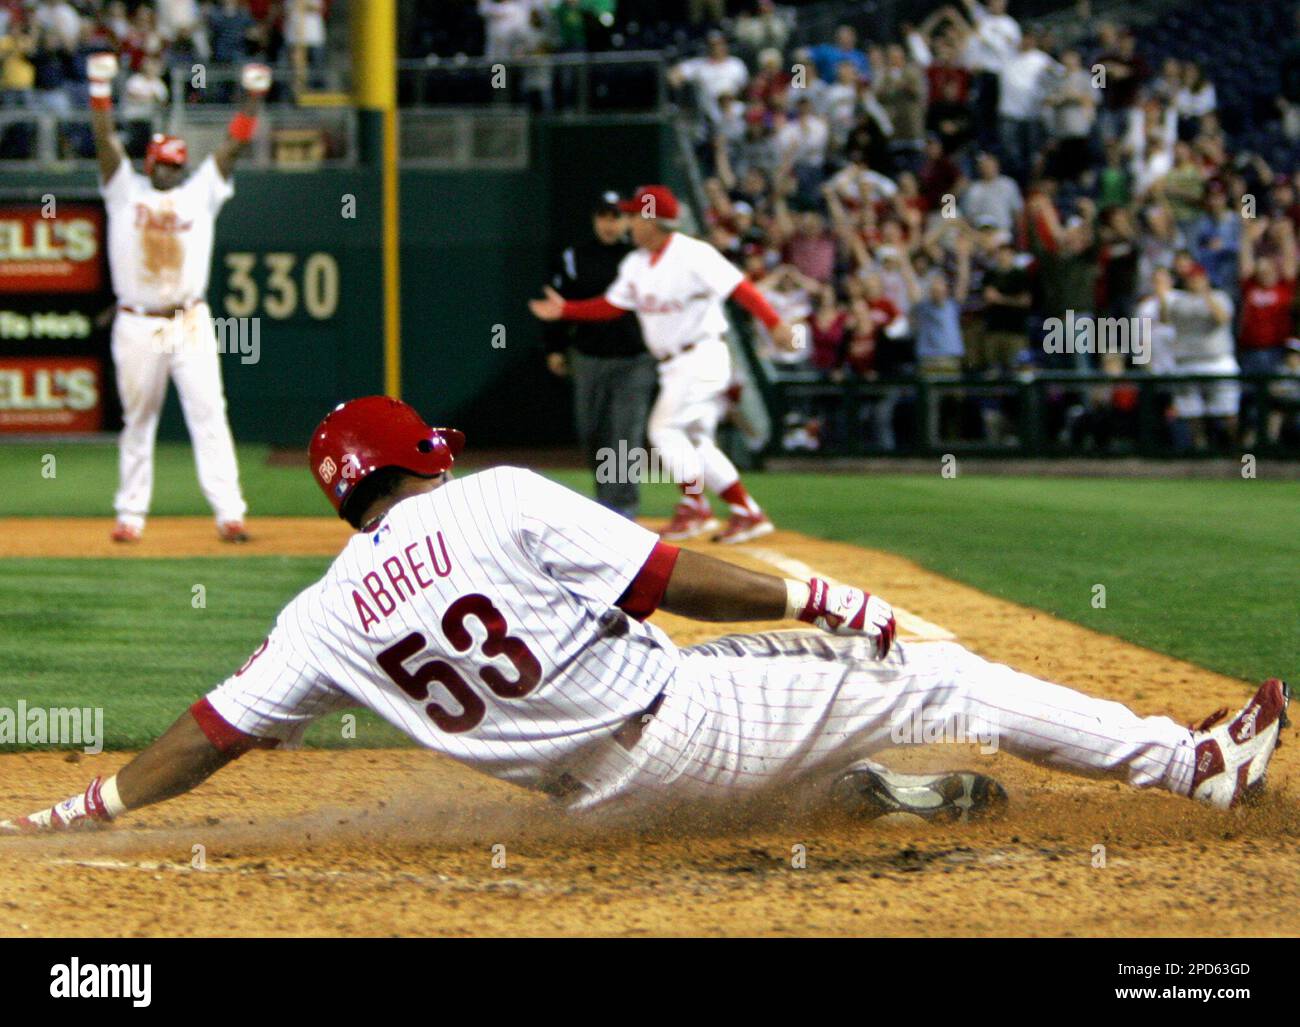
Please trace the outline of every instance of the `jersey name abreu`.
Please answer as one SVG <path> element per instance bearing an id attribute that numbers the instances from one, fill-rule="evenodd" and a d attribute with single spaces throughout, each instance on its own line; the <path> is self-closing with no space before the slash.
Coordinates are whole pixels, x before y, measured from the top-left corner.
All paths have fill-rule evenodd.
<path id="1" fill-rule="evenodd" d="M 312 719 L 349 706 L 366 706 L 420 743 L 516 783 L 538 787 L 559 774 L 583 750 L 647 708 L 672 679 L 680 662 L 676 648 L 661 630 L 629 616 L 616 606 L 659 541 L 653 533 L 530 471 L 505 467 L 466 476 L 396 504 L 374 532 L 355 535 L 321 580 L 307 588 L 284 609 L 260 654 L 208 696 L 221 718 L 248 735 L 294 742 Z"/>

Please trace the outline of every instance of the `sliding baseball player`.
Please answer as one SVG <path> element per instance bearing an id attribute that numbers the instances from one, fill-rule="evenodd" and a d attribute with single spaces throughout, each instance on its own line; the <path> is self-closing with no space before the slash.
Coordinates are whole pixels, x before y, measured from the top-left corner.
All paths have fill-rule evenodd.
<path id="1" fill-rule="evenodd" d="M 348 707 L 365 706 L 423 745 L 509 782 L 550 793 L 575 812 L 664 810 L 682 802 L 726 804 L 795 787 L 820 789 L 861 813 L 895 810 L 958 818 L 991 811 L 1006 795 L 996 783 L 977 773 L 895 776 L 868 759 L 879 750 L 977 725 L 1015 755 L 1073 773 L 1106 776 L 1228 807 L 1259 790 L 1286 718 L 1287 687 L 1269 679 L 1234 718 L 1216 726 L 1224 710 L 1193 729 L 991 663 L 950 642 L 898 643 L 890 604 L 855 587 L 767 576 L 666 543 L 635 523 L 529 471 L 504 466 L 453 480 L 450 472 L 465 440 L 459 431 L 429 427 L 409 406 L 385 397 L 370 397 L 336 407 L 315 430 L 308 454 L 311 473 L 335 510 L 358 531 L 323 577 L 292 600 L 241 669 L 196 704 L 123 769 L 53 807 L 0 824 L 0 831 L 37 832 L 102 823 L 188 791 L 248 749 L 294 744 L 312 719 Z M 793 621 L 818 630 L 731 636 L 683 651 L 646 618 L 657 609 L 705 622 Z"/>

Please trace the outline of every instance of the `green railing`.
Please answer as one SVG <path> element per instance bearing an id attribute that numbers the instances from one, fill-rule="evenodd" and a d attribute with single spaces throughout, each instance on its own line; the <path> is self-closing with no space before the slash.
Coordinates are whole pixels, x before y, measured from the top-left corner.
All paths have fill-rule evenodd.
<path id="1" fill-rule="evenodd" d="M 767 454 L 826 456 L 911 456 L 956 453 L 983 456 L 1034 457 L 1128 457 L 1163 458 L 1250 453 L 1269 458 L 1300 460 L 1300 376 L 1125 375 L 1046 372 L 1005 378 L 955 376 L 833 381 L 807 373 L 788 374 L 769 383 L 775 432 Z M 1213 418 L 1201 425 L 1177 416 L 1175 397 L 1183 389 L 1221 386 L 1236 383 L 1243 393 L 1236 430 Z M 1110 395 L 1117 388 L 1130 390 L 1128 401 L 1115 406 Z"/>

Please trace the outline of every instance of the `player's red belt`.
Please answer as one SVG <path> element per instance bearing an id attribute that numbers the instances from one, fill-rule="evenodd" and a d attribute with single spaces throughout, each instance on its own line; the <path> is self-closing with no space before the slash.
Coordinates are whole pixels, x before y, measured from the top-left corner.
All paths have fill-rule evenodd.
<path id="1" fill-rule="evenodd" d="M 643 712 L 627 720 L 614 734 L 614 739 L 627 750 L 632 750 L 639 741 L 649 721 L 657 712 L 664 700 L 664 693 L 661 692 Z"/>
<path id="2" fill-rule="evenodd" d="M 176 314 L 186 312 L 199 304 L 202 300 L 191 300 L 184 303 L 168 307 L 153 309 L 149 309 L 123 304 L 118 304 L 118 310 L 141 316 L 157 318 L 173 318 Z"/>

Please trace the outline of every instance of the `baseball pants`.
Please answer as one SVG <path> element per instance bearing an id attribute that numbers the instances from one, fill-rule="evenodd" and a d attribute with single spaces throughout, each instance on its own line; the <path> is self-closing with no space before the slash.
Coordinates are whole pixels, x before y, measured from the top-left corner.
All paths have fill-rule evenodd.
<path id="1" fill-rule="evenodd" d="M 602 450 L 618 451 L 621 442 L 629 451 L 645 448 L 647 420 L 656 380 L 656 361 L 647 353 L 632 357 L 592 357 L 574 351 L 572 355 L 577 430 L 591 467 L 599 468 Z M 605 476 L 597 473 L 595 499 L 607 508 L 633 519 L 639 511 L 639 483 L 623 472 L 613 481 L 602 480 Z"/>
<path id="2" fill-rule="evenodd" d="M 200 486 L 219 523 L 242 520 L 247 509 L 240 489 L 234 444 L 226 413 L 216 336 L 208 304 L 199 304 L 172 318 L 151 317 L 118 310 L 114 321 L 111 344 L 124 420 L 119 453 L 120 486 L 114 504 L 120 521 L 141 527 L 152 503 L 154 441 L 170 378 L 174 380 L 193 447 Z"/>
<path id="3" fill-rule="evenodd" d="M 645 808 L 735 800 L 770 789 L 828 781 L 851 765 L 888 748 L 943 740 L 974 743 L 1075 774 L 1116 777 L 1138 788 L 1160 787 L 1184 796 L 1190 792 L 1195 747 L 1190 730 L 1165 717 L 1140 717 L 1118 702 L 1094 698 L 990 662 L 951 642 L 898 643 L 884 662 L 873 659 L 871 640 L 800 631 L 730 636 L 682 651 L 682 668 L 632 749 L 613 742 L 601 746 L 570 771 L 584 789 L 568 801 L 572 812 Z"/>
<path id="4" fill-rule="evenodd" d="M 739 480 L 739 471 L 715 442 L 717 425 L 726 409 L 725 391 L 730 383 L 730 353 L 724 341 L 710 340 L 659 364 L 660 391 L 650 415 L 648 436 L 671 480 L 680 483 L 698 482 L 713 493 L 719 493 Z"/>

